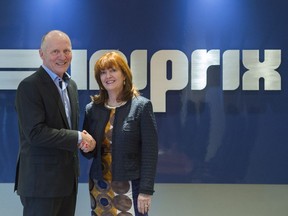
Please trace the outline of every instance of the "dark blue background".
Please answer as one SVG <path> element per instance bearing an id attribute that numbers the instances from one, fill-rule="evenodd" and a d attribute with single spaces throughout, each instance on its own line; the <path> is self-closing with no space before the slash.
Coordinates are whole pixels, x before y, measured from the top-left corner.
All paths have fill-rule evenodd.
<path id="1" fill-rule="evenodd" d="M 225 0 L 167 0 L 163 1 L 147 0 L 96 0 L 92 1 L 70 0 L 29 0 L 23 1 L 0 1 L 0 49 L 38 49 L 42 35 L 51 29 L 59 29 L 67 33 L 71 38 L 74 49 L 87 49 L 89 59 L 94 52 L 103 49 L 119 49 L 129 58 L 131 51 L 138 49 L 148 49 L 148 81 L 151 56 L 158 50 L 180 50 L 186 54 L 189 59 L 192 52 L 197 49 L 220 49 L 221 55 L 225 50 L 234 49 L 238 50 L 253 49 L 260 50 L 262 56 L 265 49 L 278 49 L 282 51 L 281 66 L 277 69 L 282 79 L 282 91 L 264 91 L 261 83 L 261 91 L 242 91 L 242 82 L 236 91 L 222 91 L 222 66 L 209 68 L 207 87 L 201 91 L 191 91 L 189 85 L 181 91 L 172 91 L 167 93 L 166 113 L 156 113 L 159 132 L 159 141 L 160 149 L 157 182 L 162 183 L 170 182 L 177 183 L 231 183 L 284 184 L 288 183 L 288 151 L 287 124 L 288 120 L 287 87 L 287 66 L 288 35 L 287 26 L 288 14 L 286 10 L 288 5 L 285 1 Z M 18 136 L 17 119 L 14 107 L 15 90 L 0 90 L 0 183 L 13 182 L 18 148 Z M 81 156 L 81 182 L 87 182 L 89 162 Z M 79 91 L 81 111 L 89 101 L 89 95 L 96 93 L 94 91 Z M 150 97 L 149 80 L 148 85 L 142 92 L 145 97 Z M 242 67 L 241 75 L 246 71 Z M 84 117 L 81 112 L 81 124 Z M 181 100 L 185 95 L 186 101 Z"/>

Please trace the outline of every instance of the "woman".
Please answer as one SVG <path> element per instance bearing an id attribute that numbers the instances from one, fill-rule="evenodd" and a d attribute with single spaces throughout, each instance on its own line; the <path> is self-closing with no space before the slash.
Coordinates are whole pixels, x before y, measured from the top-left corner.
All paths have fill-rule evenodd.
<path id="1" fill-rule="evenodd" d="M 158 153 L 158 141 L 156 123 L 151 102 L 147 99 L 140 95 L 138 91 L 132 82 L 132 74 L 130 68 L 122 57 L 116 52 L 109 52 L 104 55 L 96 62 L 94 70 L 95 74 L 95 78 L 100 88 L 99 94 L 92 96 L 92 100 L 86 107 L 83 129 L 92 135 L 96 141 L 96 147 L 92 152 L 86 153 L 82 151 L 82 154 L 89 159 L 93 158 L 90 170 L 89 179 L 89 186 L 91 201 L 92 215 L 123 215 L 147 216 L 151 205 L 151 199 L 154 192 L 154 184 Z"/>

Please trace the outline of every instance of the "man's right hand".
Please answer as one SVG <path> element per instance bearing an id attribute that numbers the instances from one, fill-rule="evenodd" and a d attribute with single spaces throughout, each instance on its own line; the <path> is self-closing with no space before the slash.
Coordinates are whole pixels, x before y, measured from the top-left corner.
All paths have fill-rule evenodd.
<path id="1" fill-rule="evenodd" d="M 93 151 L 96 146 L 96 141 L 94 139 L 87 131 L 83 130 L 81 133 L 82 138 L 82 142 L 80 143 L 79 147 L 82 151 L 86 153 L 92 151 Z"/>

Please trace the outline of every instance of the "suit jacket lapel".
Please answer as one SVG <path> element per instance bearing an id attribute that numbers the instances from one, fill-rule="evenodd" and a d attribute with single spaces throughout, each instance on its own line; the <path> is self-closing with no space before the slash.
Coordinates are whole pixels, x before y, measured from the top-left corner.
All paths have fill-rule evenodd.
<path id="1" fill-rule="evenodd" d="M 50 91 L 52 96 L 54 99 L 58 107 L 61 114 L 62 118 L 65 123 L 66 128 L 69 128 L 69 124 L 67 118 L 66 119 L 65 109 L 61 98 L 58 90 L 53 81 L 44 69 L 41 67 L 39 71 L 39 73 L 42 79 L 43 79 L 43 83 L 46 85 L 42 86 L 46 88 L 46 91 Z M 71 108 L 72 110 L 72 106 L 71 104 Z"/>
<path id="2" fill-rule="evenodd" d="M 73 81 L 71 79 L 70 81 L 67 88 L 70 102 L 71 110 L 71 123 L 72 129 L 73 129 L 77 130 L 78 124 L 78 115 L 77 117 L 78 109 L 78 104 L 77 89 L 74 88 L 72 84 Z"/>

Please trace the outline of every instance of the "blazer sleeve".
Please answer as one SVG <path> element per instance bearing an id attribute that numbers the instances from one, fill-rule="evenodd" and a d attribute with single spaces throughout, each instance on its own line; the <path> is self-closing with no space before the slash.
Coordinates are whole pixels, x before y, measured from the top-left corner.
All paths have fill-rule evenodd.
<path id="1" fill-rule="evenodd" d="M 142 144 L 141 151 L 141 164 L 142 164 L 141 168 L 140 187 L 139 192 L 146 194 L 153 194 L 154 190 L 154 184 L 156 173 L 157 164 L 158 156 L 158 140 L 156 120 L 154 115 L 151 101 L 147 100 L 144 105 L 141 117 L 141 140 Z"/>
<path id="2" fill-rule="evenodd" d="M 85 153 L 80 149 L 81 154 L 88 159 L 90 159 L 97 155 L 97 150 L 99 143 L 98 145 L 97 139 L 95 136 L 95 129 L 96 131 L 95 124 L 95 120 L 94 122 L 92 117 L 93 113 L 93 102 L 90 103 L 85 106 L 85 111 L 83 125 L 82 129 L 87 131 L 96 141 L 96 146 L 94 150 L 90 152 Z"/>

